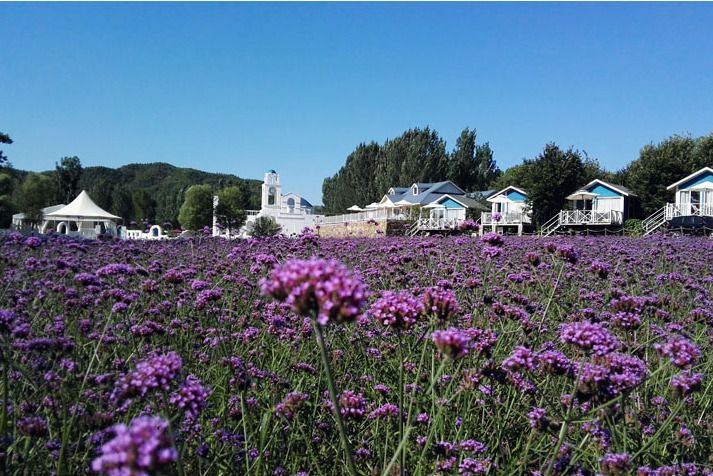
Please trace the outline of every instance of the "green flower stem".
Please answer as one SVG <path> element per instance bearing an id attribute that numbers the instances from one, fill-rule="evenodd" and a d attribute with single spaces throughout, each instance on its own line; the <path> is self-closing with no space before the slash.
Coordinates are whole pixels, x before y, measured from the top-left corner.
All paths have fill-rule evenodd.
<path id="1" fill-rule="evenodd" d="M 538 326 L 537 334 L 541 334 L 542 327 L 546 319 L 549 308 L 552 301 L 557 288 L 559 285 L 562 273 L 565 266 L 564 260 L 560 265 L 560 267 L 557 278 L 552 288 L 548 301 L 544 310 L 542 318 Z"/>
<path id="2" fill-rule="evenodd" d="M 404 394 L 404 364 L 401 334 L 398 332 L 398 348 L 399 370 L 399 412 L 403 412 Z M 400 475 L 404 476 L 405 472 L 405 467 L 406 451 L 401 451 L 400 471 Z M 403 438 L 404 434 L 403 416 L 399 414 L 399 439 Z"/>
<path id="3" fill-rule="evenodd" d="M 409 419 L 406 429 L 397 448 L 396 452 L 395 452 L 386 468 L 382 472 L 382 476 L 385 476 L 390 474 L 391 469 L 398 459 L 401 452 L 404 448 L 407 442 L 409 436 L 414 427 Z M 431 393 L 436 381 L 440 376 L 442 372 L 446 362 L 445 358 L 441 364 L 437 372 L 436 377 L 432 379 L 430 386 L 426 393 Z M 409 413 L 410 416 L 410 410 Z"/>
<path id="4" fill-rule="evenodd" d="M 440 405 L 437 409 L 427 437 L 427 439 L 419 458 L 419 466 L 417 467 L 418 471 L 416 474 L 421 474 L 420 462 L 425 461 L 425 454 L 434 436 L 435 430 L 439 423 L 445 407 L 445 405 Z M 431 383 L 429 390 L 433 390 L 436 382 L 440 379 L 445 363 L 451 360 L 450 358 L 443 358 L 441 365 L 440 365 L 436 375 Z M 452 386 L 457 379 L 451 379 L 446 388 L 445 394 L 449 396 Z M 458 375 L 463 364 L 461 360 L 452 375 Z M 434 402 L 435 400 L 435 393 L 434 395 Z"/>
<path id="5" fill-rule="evenodd" d="M 68 410 L 69 402 L 64 403 L 63 418 L 64 424 L 62 430 L 62 436 L 57 465 L 56 476 L 63 476 L 64 470 L 67 447 L 69 443 L 69 435 L 74 423 L 75 414 L 68 415 Z M 110 313 L 106 320 L 106 323 L 101 334 L 94 347 L 91 358 L 86 370 L 78 392 L 78 401 L 81 400 L 84 389 L 88 378 L 94 365 L 95 361 L 99 360 L 99 348 L 111 324 L 113 323 L 112 314 Z"/>
<path id="6" fill-rule="evenodd" d="M 343 424 L 335 385 L 321 327 L 314 317 L 311 320 L 317 341 L 319 347 L 324 369 L 327 379 L 328 387 L 330 395 L 334 408 L 334 414 L 342 445 L 345 455 L 349 472 L 351 476 L 356 476 L 357 472 L 353 460 L 351 448 L 347 437 L 346 430 Z"/>

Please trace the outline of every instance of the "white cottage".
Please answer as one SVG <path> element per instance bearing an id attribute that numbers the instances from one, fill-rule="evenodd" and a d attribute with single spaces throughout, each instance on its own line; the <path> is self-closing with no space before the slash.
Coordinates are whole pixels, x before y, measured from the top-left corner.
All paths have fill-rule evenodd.
<path id="1" fill-rule="evenodd" d="M 632 201 L 635 196 L 631 190 L 621 185 L 612 184 L 599 179 L 595 179 L 565 198 L 570 202 L 571 209 L 561 211 L 541 227 L 542 236 L 548 236 L 561 228 L 575 229 L 588 228 L 600 228 L 610 226 L 621 226 L 629 217 L 633 206 Z"/>
<path id="2" fill-rule="evenodd" d="M 644 235 L 649 235 L 665 224 L 672 228 L 687 228 L 691 229 L 702 228 L 713 228 L 713 168 L 705 167 L 668 186 L 667 190 L 674 190 L 674 203 L 668 203 L 661 209 L 647 218 L 643 223 Z"/>
<path id="3" fill-rule="evenodd" d="M 504 232 L 509 229 L 516 229 L 518 235 L 522 235 L 523 230 L 532 223 L 530 214 L 527 205 L 527 195 L 525 191 L 519 188 L 513 186 L 509 186 L 491 195 L 485 200 L 491 204 L 491 212 L 483 212 L 481 215 L 481 226 L 480 231 L 482 235 L 486 227 L 490 228 L 492 232 L 496 232 L 500 230 Z"/>

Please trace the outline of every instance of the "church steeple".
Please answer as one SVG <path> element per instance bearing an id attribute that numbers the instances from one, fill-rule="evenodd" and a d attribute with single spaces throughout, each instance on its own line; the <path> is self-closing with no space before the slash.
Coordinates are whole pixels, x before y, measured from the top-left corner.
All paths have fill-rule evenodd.
<path id="1" fill-rule="evenodd" d="M 281 191 L 280 176 L 276 171 L 271 169 L 266 172 L 264 176 L 264 181 L 262 185 L 262 200 L 261 207 L 262 209 L 271 208 L 275 208 L 279 209 L 281 206 Z"/>

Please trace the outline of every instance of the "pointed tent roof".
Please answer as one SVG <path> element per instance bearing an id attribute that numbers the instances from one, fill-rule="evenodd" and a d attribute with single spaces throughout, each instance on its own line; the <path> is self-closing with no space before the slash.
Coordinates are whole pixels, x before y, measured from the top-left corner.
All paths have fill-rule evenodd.
<path id="1" fill-rule="evenodd" d="M 118 219 L 122 218 L 109 213 L 100 207 L 96 205 L 87 192 L 83 190 L 71 203 L 58 210 L 44 215 L 48 218 L 71 218 Z"/>

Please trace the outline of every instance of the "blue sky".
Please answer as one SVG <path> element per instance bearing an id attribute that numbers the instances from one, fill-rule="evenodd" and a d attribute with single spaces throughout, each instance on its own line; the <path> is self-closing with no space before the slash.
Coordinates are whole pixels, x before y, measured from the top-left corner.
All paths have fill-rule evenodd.
<path id="1" fill-rule="evenodd" d="M 536 155 L 548 141 L 584 150 L 608 168 L 617 170 L 636 157 L 641 146 L 676 133 L 705 134 L 713 131 L 713 3 L 465 4 L 400 3 L 390 4 L 136 4 L 0 4 L 0 130 L 10 134 L 16 143 L 3 149 L 18 169 L 49 170 L 61 156 L 78 155 L 84 165 L 118 166 L 134 162 L 163 162 L 257 179 L 270 167 L 280 171 L 285 189 L 320 203 L 322 178 L 334 174 L 358 143 L 395 137 L 408 128 L 431 126 L 452 146 L 463 127 L 476 127 L 480 141 L 490 141 L 501 169 Z"/>

